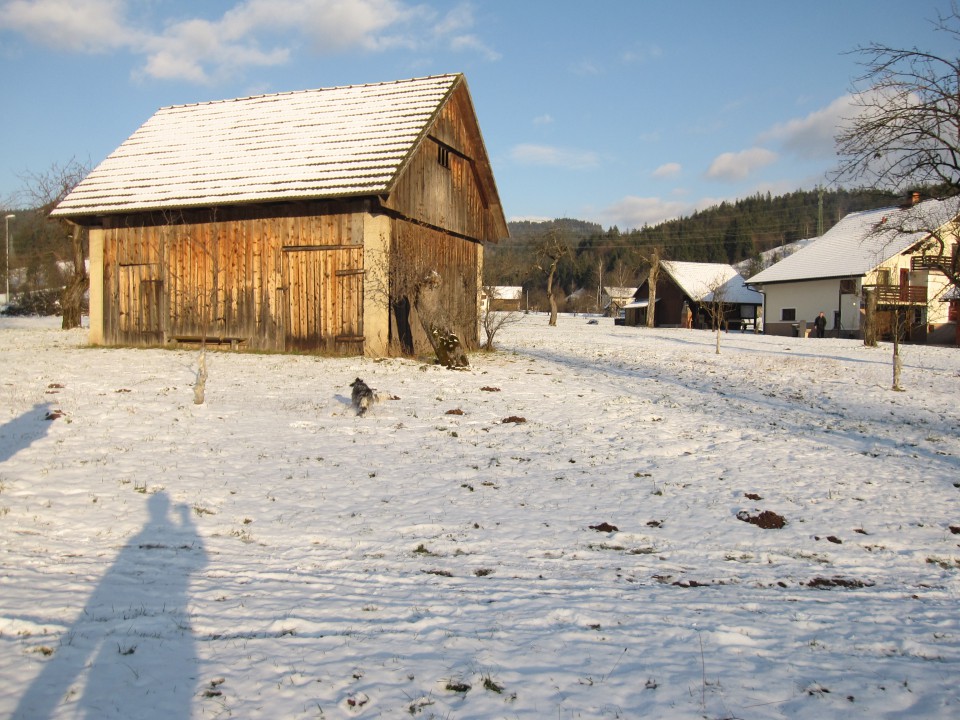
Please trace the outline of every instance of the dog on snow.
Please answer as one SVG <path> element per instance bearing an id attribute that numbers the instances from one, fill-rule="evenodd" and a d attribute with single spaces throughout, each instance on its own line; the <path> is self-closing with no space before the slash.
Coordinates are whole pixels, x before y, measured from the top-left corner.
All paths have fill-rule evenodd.
<path id="1" fill-rule="evenodd" d="M 363 416 L 370 407 L 381 400 L 380 394 L 367 385 L 363 380 L 358 377 L 350 384 L 352 389 L 351 396 L 351 402 L 358 416 Z"/>

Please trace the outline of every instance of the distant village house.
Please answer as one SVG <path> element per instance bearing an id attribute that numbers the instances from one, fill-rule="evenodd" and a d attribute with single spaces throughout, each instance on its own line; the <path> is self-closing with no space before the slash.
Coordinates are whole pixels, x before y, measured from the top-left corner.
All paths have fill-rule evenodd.
<path id="1" fill-rule="evenodd" d="M 486 302 L 488 310 L 493 311 L 517 311 L 521 310 L 523 295 L 523 290 L 522 286 L 490 286 L 485 289 L 484 301 Z"/>
<path id="2" fill-rule="evenodd" d="M 947 277 L 935 267 L 943 259 L 933 255 L 932 231 L 946 237 L 946 253 L 957 254 L 957 237 L 954 223 L 957 216 L 957 201 L 929 200 L 922 202 L 915 195 L 903 206 L 851 213 L 823 235 L 793 254 L 750 278 L 748 284 L 764 294 L 764 332 L 777 335 L 805 335 L 819 313 L 823 311 L 827 319 L 827 332 L 836 337 L 862 337 L 866 293 L 876 293 L 878 330 L 881 337 L 889 335 L 896 320 L 906 340 L 920 341 L 957 342 L 957 309 Z"/>
<path id="3" fill-rule="evenodd" d="M 735 330 L 745 326 L 755 329 L 763 299 L 761 294 L 746 287 L 744 280 L 730 264 L 671 261 L 662 261 L 656 289 L 654 319 L 655 327 L 679 327 L 706 328 L 711 326 L 711 306 L 718 305 L 725 326 Z M 635 292 L 632 302 L 625 306 L 625 324 L 633 326 L 645 325 L 650 302 L 648 281 L 646 279 Z"/>

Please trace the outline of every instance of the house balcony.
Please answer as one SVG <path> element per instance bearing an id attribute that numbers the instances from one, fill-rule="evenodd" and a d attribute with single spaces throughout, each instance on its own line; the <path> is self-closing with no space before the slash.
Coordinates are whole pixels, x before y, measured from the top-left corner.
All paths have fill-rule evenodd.
<path id="1" fill-rule="evenodd" d="M 876 291 L 878 305 L 926 305 L 928 301 L 928 294 L 926 285 L 864 285 L 863 290 L 872 289 Z"/>
<path id="2" fill-rule="evenodd" d="M 938 255 L 916 255 L 911 257 L 911 270 L 932 269 L 938 269 L 942 267 L 949 267 L 953 260 L 953 256 L 946 254 Z"/>

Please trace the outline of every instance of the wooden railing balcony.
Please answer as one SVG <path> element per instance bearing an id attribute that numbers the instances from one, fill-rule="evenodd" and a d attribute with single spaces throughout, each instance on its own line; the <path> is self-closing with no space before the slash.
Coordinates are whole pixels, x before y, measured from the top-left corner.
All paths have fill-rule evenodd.
<path id="1" fill-rule="evenodd" d="M 905 285 L 864 285 L 864 289 L 872 288 L 876 291 L 878 304 L 896 304 L 923 305 L 927 303 L 928 297 L 926 286 Z"/>
<path id="2" fill-rule="evenodd" d="M 943 254 L 939 255 L 923 255 L 911 257 L 911 270 L 930 269 L 934 269 L 942 267 L 950 267 L 952 260 L 952 255 Z"/>

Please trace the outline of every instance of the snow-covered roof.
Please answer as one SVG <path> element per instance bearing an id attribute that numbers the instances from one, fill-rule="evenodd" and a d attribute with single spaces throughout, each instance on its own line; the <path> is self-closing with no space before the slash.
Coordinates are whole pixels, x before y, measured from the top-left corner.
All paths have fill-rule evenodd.
<path id="1" fill-rule="evenodd" d="M 859 277 L 865 275 L 887 260 L 915 245 L 933 230 L 951 221 L 957 214 L 957 199 L 945 200 L 928 200 L 910 207 L 891 207 L 847 214 L 838 224 L 806 246 L 749 279 L 750 285 L 770 283 L 842 277 Z"/>
<path id="2" fill-rule="evenodd" d="M 763 295 L 747 286 L 744 278 L 737 274 L 703 297 L 703 301 L 708 303 L 717 301 L 729 304 L 752 305 L 763 305 Z"/>
<path id="3" fill-rule="evenodd" d="M 522 286 L 496 286 L 490 289 L 490 296 L 496 299 L 509 300 L 519 300 L 522 296 Z"/>
<path id="4" fill-rule="evenodd" d="M 740 304 L 762 304 L 763 298 L 761 294 L 747 287 L 744 280 L 731 265 L 719 263 L 704 263 L 677 261 L 663 261 L 660 266 L 674 281 L 686 295 L 696 302 L 713 302 L 715 289 L 721 291 L 722 302 Z"/>
<path id="5" fill-rule="evenodd" d="M 636 292 L 638 288 L 634 287 L 618 287 L 604 286 L 602 291 L 612 298 L 625 298 L 632 297 Z"/>
<path id="6" fill-rule="evenodd" d="M 83 180 L 55 209 L 53 215 L 71 216 L 224 204 L 381 194 L 389 191 L 400 170 L 463 75 L 451 74 L 402 81 L 291 92 L 161 108 Z"/>

